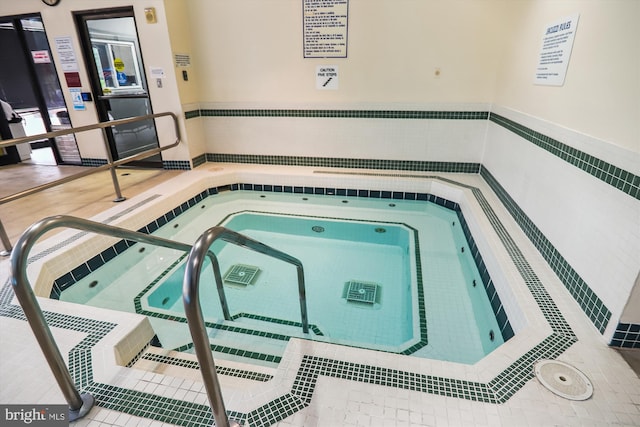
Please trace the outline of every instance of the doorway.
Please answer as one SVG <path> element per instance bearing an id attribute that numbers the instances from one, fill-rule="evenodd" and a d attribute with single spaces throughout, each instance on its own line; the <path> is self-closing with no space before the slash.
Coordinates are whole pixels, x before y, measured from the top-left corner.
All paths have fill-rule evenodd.
<path id="1" fill-rule="evenodd" d="M 150 100 L 134 15 L 132 7 L 82 12 L 76 12 L 75 16 L 84 58 L 87 65 L 99 119 L 103 122 L 124 118 L 153 114 Z M 106 128 L 109 147 L 114 160 L 122 159 L 159 146 L 155 123 L 153 119 Z M 151 167 L 162 167 L 162 157 L 158 154 L 146 159 L 129 163 L 134 166 Z"/>
<path id="2" fill-rule="evenodd" d="M 0 17 L 0 43 L 3 47 L 0 51 L 0 63 L 12 65 L 0 68 L 0 99 L 5 100 L 22 120 L 9 122 L 9 134 L 3 135 L 3 139 L 16 138 L 70 128 L 71 124 L 61 88 L 53 61 L 42 19 L 39 14 L 8 17 Z M 0 152 L 0 164 L 8 164 L 28 161 L 32 163 L 53 165 L 62 164 L 81 165 L 81 159 L 74 135 L 66 135 L 61 137 L 51 138 L 20 145 L 11 150 L 13 155 L 9 158 L 3 158 Z"/>

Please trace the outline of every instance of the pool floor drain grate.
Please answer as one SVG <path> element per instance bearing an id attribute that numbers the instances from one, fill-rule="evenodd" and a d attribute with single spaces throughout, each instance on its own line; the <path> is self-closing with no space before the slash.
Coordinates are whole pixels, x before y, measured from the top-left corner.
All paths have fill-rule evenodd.
<path id="1" fill-rule="evenodd" d="M 587 377 L 580 371 L 574 367 L 566 363 L 555 360 L 543 360 L 537 361 L 534 365 L 534 372 L 536 377 L 543 386 L 555 394 L 564 398 L 571 400 L 581 401 L 590 398 L 593 392 L 593 386 Z"/>
<path id="2" fill-rule="evenodd" d="M 379 284 L 374 283 L 370 282 L 358 281 L 353 280 L 346 283 L 348 287 L 346 297 L 347 301 L 354 302 L 372 304 L 376 303 L 376 296 Z"/>
<path id="3" fill-rule="evenodd" d="M 243 285 L 251 284 L 253 280 L 260 271 L 259 267 L 241 264 L 235 264 L 229 268 L 229 269 L 225 274 L 223 280 L 227 282 Z"/>

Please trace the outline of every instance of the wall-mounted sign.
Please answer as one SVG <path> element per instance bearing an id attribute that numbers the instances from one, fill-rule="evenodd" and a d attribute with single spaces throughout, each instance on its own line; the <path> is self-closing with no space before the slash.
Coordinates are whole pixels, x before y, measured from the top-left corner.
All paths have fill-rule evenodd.
<path id="1" fill-rule="evenodd" d="M 81 83 L 80 76 L 79 72 L 65 72 L 64 75 L 66 83 L 69 88 L 76 88 L 81 87 Z"/>
<path id="2" fill-rule="evenodd" d="M 303 48 L 304 58 L 347 58 L 348 0 L 303 0 Z"/>
<path id="3" fill-rule="evenodd" d="M 338 90 L 338 66 L 330 66 L 322 65 L 316 67 L 316 89 L 321 90 Z"/>
<path id="4" fill-rule="evenodd" d="M 565 79 L 568 65 L 572 49 L 579 18 L 579 13 L 575 15 L 562 19 L 546 26 L 544 30 L 543 38 L 534 80 L 534 84 L 554 86 L 563 86 Z"/>
<path id="5" fill-rule="evenodd" d="M 166 76 L 164 70 L 164 68 L 151 66 L 150 68 L 149 66 L 150 73 L 150 77 L 156 79 L 161 78 L 165 78 Z"/>
<path id="6" fill-rule="evenodd" d="M 191 65 L 190 59 L 190 55 L 188 54 L 181 54 L 175 53 L 177 54 L 174 54 L 175 65 L 178 67 L 187 67 Z"/>
<path id="7" fill-rule="evenodd" d="M 81 89 L 77 88 L 71 88 L 70 91 L 72 99 L 72 102 L 74 110 L 85 110 L 85 106 L 84 101 L 82 94 Z"/>
<path id="8" fill-rule="evenodd" d="M 33 62 L 37 64 L 40 63 L 51 63 L 51 59 L 48 50 L 40 50 L 36 51 L 31 51 Z"/>
<path id="9" fill-rule="evenodd" d="M 63 72 L 72 72 L 79 71 L 77 62 L 76 57 L 75 51 L 72 44 L 72 39 L 69 35 L 64 37 L 59 37 L 55 38 L 56 51 L 57 51 L 60 61 L 61 67 Z"/>

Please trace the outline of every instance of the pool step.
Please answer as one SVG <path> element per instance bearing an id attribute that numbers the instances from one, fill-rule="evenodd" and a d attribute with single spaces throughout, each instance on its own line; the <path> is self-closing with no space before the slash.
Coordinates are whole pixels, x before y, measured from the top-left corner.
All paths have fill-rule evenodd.
<path id="1" fill-rule="evenodd" d="M 219 328 L 207 328 L 207 332 L 210 338 L 215 357 L 227 360 L 234 360 L 254 364 L 260 364 L 266 366 L 277 366 L 288 344 L 288 337 L 306 337 L 299 323 L 294 321 L 280 321 L 259 316 L 244 315 L 240 314 L 232 321 L 225 321 L 221 323 Z M 149 318 L 163 348 L 193 353 L 190 335 L 187 324 L 163 319 Z"/>
<path id="2" fill-rule="evenodd" d="M 131 367 L 167 377 L 198 382 L 202 381 L 199 365 L 195 355 L 151 346 L 147 349 Z M 245 390 L 251 389 L 271 380 L 276 372 L 274 368 L 215 358 L 216 368 L 221 386 L 226 389 Z"/>
<path id="3" fill-rule="evenodd" d="M 235 327 L 240 327 L 254 332 L 253 334 L 217 329 L 208 329 L 208 333 L 212 347 L 215 356 L 227 360 L 237 360 L 249 363 L 275 367 L 279 362 L 288 344 L 288 340 L 280 339 L 275 339 L 273 334 L 269 333 L 265 333 L 241 324 L 241 322 L 229 322 Z"/>

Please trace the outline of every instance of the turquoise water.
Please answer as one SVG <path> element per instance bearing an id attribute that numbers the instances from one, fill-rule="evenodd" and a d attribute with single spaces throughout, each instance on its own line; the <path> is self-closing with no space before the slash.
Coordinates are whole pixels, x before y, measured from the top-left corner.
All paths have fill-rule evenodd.
<path id="1" fill-rule="evenodd" d="M 309 322 L 317 326 L 323 336 L 333 341 L 371 347 L 399 347 L 414 338 L 414 320 L 417 316 L 412 305 L 411 274 L 412 263 L 409 255 L 410 229 L 392 224 L 343 221 L 270 214 L 239 213 L 225 222 L 224 226 L 298 258 L 304 265 Z M 291 322 L 300 322 L 296 269 L 289 264 L 219 240 L 211 247 L 218 258 L 222 274 L 238 264 L 259 268 L 259 273 L 249 285 L 242 285 L 227 281 L 225 290 L 231 314 L 239 312 Z M 184 266 L 177 268 L 151 291 L 147 300 L 150 307 L 166 309 L 170 312 L 183 313 L 183 305 L 181 297 Z M 212 268 L 205 268 L 201 280 L 204 319 L 220 319 L 222 315 L 215 288 Z M 369 284 L 375 291 L 375 297 L 365 302 L 357 298 L 346 299 L 351 281 Z"/>
<path id="2" fill-rule="evenodd" d="M 290 336 L 395 352 L 411 349 L 411 356 L 465 363 L 475 363 L 503 343 L 499 328 L 469 250 L 461 251 L 467 244 L 455 212 L 429 202 L 335 196 L 230 191 L 206 198 L 153 233 L 191 244 L 209 227 L 222 224 L 300 259 L 304 264 L 311 333 L 305 336 L 299 326 L 300 318 L 296 272 L 293 266 L 233 245 L 217 242 L 213 248 L 220 262 L 222 276 L 236 263 L 257 267 L 260 271 L 249 285 L 224 283 L 233 321 L 223 321 L 211 268 L 204 268 L 200 286 L 202 306 L 212 341 L 224 353 L 243 348 L 266 354 L 281 354 Z M 170 348 L 188 348 L 190 338 L 185 324 L 174 320 L 184 318 L 180 293 L 185 253 L 137 244 L 61 293 L 61 300 L 125 311 L 147 314 L 163 346 Z M 372 303 L 347 302 L 348 281 L 357 281 L 376 285 L 376 298 Z"/>

